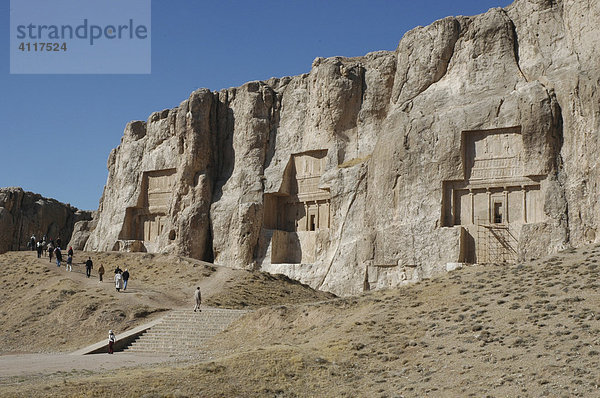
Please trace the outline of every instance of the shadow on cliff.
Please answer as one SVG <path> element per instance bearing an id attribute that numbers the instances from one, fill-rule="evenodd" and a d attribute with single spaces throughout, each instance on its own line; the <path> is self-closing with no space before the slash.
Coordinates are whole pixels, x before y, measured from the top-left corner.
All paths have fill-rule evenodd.
<path id="1" fill-rule="evenodd" d="M 223 188 L 233 173 L 235 162 L 235 151 L 233 145 L 233 138 L 235 121 L 235 117 L 232 109 L 219 101 L 216 112 L 217 123 L 216 121 L 217 133 L 216 146 L 213 150 L 215 154 L 214 158 L 216 162 L 214 181 L 213 185 L 214 187 L 212 198 L 212 203 L 219 201 L 223 195 Z"/>

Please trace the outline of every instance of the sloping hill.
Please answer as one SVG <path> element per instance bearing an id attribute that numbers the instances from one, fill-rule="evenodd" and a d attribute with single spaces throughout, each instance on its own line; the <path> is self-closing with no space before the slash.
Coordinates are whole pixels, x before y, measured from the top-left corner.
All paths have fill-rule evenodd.
<path id="1" fill-rule="evenodd" d="M 600 248 L 596 246 L 570 251 L 529 264 L 468 267 L 439 278 L 403 288 L 366 294 L 359 297 L 327 300 L 313 303 L 273 306 L 259 309 L 244 317 L 210 342 L 210 355 L 215 361 L 176 366 L 156 365 L 151 368 L 128 369 L 126 378 L 119 372 L 113 372 L 34 379 L 0 387 L 0 396 L 44 396 L 49 391 L 60 392 L 61 396 L 187 396 L 220 397 L 239 396 L 322 397 L 405 397 L 560 396 L 600 396 L 600 296 L 598 292 L 600 271 Z"/>
<path id="2" fill-rule="evenodd" d="M 149 321 L 162 314 L 166 310 L 174 308 L 194 308 L 193 294 L 196 286 L 200 286 L 203 292 L 203 303 L 210 306 L 225 308 L 250 309 L 277 303 L 293 303 L 311 301 L 334 297 L 327 293 L 317 292 L 284 276 L 226 268 L 191 259 L 162 255 L 134 253 L 76 253 L 73 272 L 67 272 L 64 267 L 59 268 L 47 259 L 37 259 L 35 252 L 8 252 L 0 256 L 0 281 L 3 287 L 0 291 L 0 338 L 3 342 L 0 353 L 15 352 L 68 352 L 104 339 L 108 330 L 113 329 L 118 333 Z M 131 274 L 128 289 L 124 292 L 117 293 L 113 282 L 113 270 L 118 265 L 123 269 L 128 268 Z M 91 279 L 86 278 L 83 263 L 89 255 L 93 258 L 94 266 Z M 103 283 L 99 283 L 96 271 L 101 263 L 106 270 Z"/>

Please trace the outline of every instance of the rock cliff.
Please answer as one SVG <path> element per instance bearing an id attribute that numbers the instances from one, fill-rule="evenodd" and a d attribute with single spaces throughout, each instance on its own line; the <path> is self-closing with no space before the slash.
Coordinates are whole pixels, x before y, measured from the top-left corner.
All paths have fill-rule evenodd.
<path id="1" fill-rule="evenodd" d="M 595 198 L 600 180 L 597 170 L 600 123 L 598 50 L 600 33 L 600 3 L 569 0 L 517 0 L 511 6 L 471 17 L 450 17 L 406 33 L 395 51 L 379 51 L 355 58 L 316 58 L 309 74 L 257 82 L 217 92 L 202 89 L 194 92 L 179 107 L 152 114 L 147 121 L 128 123 L 121 144 L 108 156 L 109 175 L 98 211 L 97 224 L 86 243 L 86 250 L 130 250 L 172 252 L 227 265 L 283 273 L 319 288 L 342 294 L 406 283 L 439 273 L 459 263 L 516 261 L 599 240 L 600 206 Z"/>
<path id="2" fill-rule="evenodd" d="M 67 204 L 61 203 L 53 199 L 45 198 L 38 194 L 27 192 L 20 188 L 0 188 L 0 253 L 12 250 L 27 249 L 27 244 L 31 236 L 35 235 L 36 239 L 40 239 L 45 235 L 50 239 L 56 240 L 60 236 L 64 249 L 72 236 L 74 224 L 77 222 L 91 219 L 91 212 L 81 211 Z"/>

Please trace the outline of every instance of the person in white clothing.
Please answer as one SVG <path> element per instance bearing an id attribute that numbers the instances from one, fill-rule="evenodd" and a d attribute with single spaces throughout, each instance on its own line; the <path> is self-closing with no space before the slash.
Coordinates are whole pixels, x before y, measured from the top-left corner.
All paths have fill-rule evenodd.
<path id="1" fill-rule="evenodd" d="M 108 345 L 108 352 L 109 354 L 113 354 L 113 347 L 116 340 L 115 336 L 112 330 L 109 330 Z"/>
<path id="2" fill-rule="evenodd" d="M 115 276 L 115 283 L 116 291 L 119 292 L 123 287 L 123 281 L 122 274 L 120 273 L 116 273 Z"/>

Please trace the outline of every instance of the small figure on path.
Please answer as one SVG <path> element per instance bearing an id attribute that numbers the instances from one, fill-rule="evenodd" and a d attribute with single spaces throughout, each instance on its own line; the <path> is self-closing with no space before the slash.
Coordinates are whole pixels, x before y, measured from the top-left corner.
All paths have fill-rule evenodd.
<path id="1" fill-rule="evenodd" d="M 122 274 L 120 273 L 116 273 L 115 276 L 115 283 L 116 291 L 119 292 L 123 285 L 123 281 Z"/>
<path id="2" fill-rule="evenodd" d="M 117 266 L 114 271 L 115 274 L 120 273 L 118 274 L 122 273 L 122 271 L 118 265 Z"/>
<path id="3" fill-rule="evenodd" d="M 59 267 L 61 266 L 62 259 L 62 255 L 60 247 L 57 246 L 55 250 L 54 250 L 56 258 L 56 262 L 58 268 Z"/>
<path id="4" fill-rule="evenodd" d="M 41 258 L 43 250 L 43 245 L 41 241 L 38 241 L 36 245 L 37 254 L 37 258 Z"/>
<path id="5" fill-rule="evenodd" d="M 200 287 L 197 287 L 197 288 L 194 295 L 195 299 L 195 303 L 194 312 L 199 311 L 201 311 L 200 307 L 201 303 L 201 294 Z"/>
<path id="6" fill-rule="evenodd" d="M 49 260 L 49 262 L 52 262 L 53 257 L 54 247 L 52 243 L 51 242 L 48 246 Z"/>
<path id="7" fill-rule="evenodd" d="M 115 336 L 112 330 L 109 330 L 108 345 L 108 354 L 113 354 L 114 350 L 113 351 L 114 344 L 116 340 Z"/>
<path id="8" fill-rule="evenodd" d="M 128 281 L 130 275 L 127 268 L 126 268 L 122 275 L 124 286 L 123 285 L 123 290 L 126 290 Z"/>
<path id="9" fill-rule="evenodd" d="M 86 277 L 89 278 L 91 274 L 91 270 L 93 267 L 93 263 L 90 256 L 88 259 L 85 264 L 86 270 Z"/>
<path id="10" fill-rule="evenodd" d="M 105 271 L 105 270 L 102 263 L 98 269 L 99 283 L 102 282 L 103 275 Z"/>
<path id="11" fill-rule="evenodd" d="M 66 266 L 67 271 L 72 271 L 72 267 L 73 253 L 74 253 L 72 247 L 69 247 L 67 254 L 68 255 L 67 259 Z"/>
<path id="12" fill-rule="evenodd" d="M 66 263 L 66 270 L 70 272 L 71 270 L 72 272 L 72 258 L 73 260 L 72 254 L 68 254 L 67 260 Z"/>
<path id="13" fill-rule="evenodd" d="M 31 250 L 34 251 L 36 247 L 35 245 L 36 243 L 36 239 L 35 235 L 32 235 L 30 239 L 30 243 L 29 245 Z"/>

